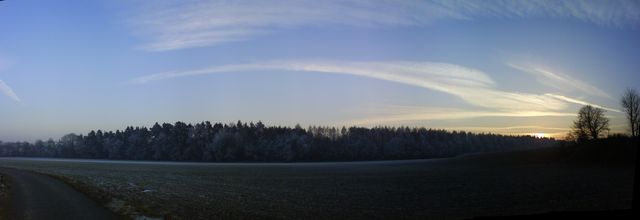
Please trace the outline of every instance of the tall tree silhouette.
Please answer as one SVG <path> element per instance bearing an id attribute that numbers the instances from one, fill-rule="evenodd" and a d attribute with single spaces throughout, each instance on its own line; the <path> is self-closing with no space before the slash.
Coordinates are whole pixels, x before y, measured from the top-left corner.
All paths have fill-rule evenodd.
<path id="1" fill-rule="evenodd" d="M 609 119 L 604 116 L 605 110 L 591 106 L 592 105 L 586 105 L 579 110 L 578 114 L 578 118 L 574 121 L 573 130 L 574 134 L 578 140 L 597 139 L 604 134 L 604 132 L 609 130 Z"/>
<path id="2" fill-rule="evenodd" d="M 634 138 L 640 136 L 640 96 L 636 90 L 629 88 L 627 88 L 621 99 L 621 104 L 624 110 L 630 128 L 631 134 Z"/>

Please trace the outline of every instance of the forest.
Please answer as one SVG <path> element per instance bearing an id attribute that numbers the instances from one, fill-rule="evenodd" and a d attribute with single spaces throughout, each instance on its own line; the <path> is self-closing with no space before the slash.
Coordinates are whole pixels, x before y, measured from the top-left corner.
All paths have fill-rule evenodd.
<path id="1" fill-rule="evenodd" d="M 182 122 L 155 124 L 150 128 L 130 126 L 123 130 L 109 131 L 93 130 L 85 135 L 68 134 L 55 141 L 51 139 L 45 141 L 39 140 L 33 143 L 25 142 L 0 142 L 0 156 L 9 157 L 38 157 L 137 160 L 174 161 L 215 161 L 219 162 L 242 161 L 277 161 L 281 162 L 304 161 L 339 161 L 438 158 L 449 157 L 469 153 L 490 152 L 525 149 L 554 146 L 558 142 L 551 138 L 539 138 L 531 136 L 514 136 L 435 129 L 400 127 L 377 127 L 371 128 L 359 127 L 339 128 L 334 127 L 312 126 L 304 130 L 298 124 L 294 127 L 266 126 L 261 122 L 247 124 L 240 121 L 234 124 L 211 123 L 207 121 L 193 125 Z"/>

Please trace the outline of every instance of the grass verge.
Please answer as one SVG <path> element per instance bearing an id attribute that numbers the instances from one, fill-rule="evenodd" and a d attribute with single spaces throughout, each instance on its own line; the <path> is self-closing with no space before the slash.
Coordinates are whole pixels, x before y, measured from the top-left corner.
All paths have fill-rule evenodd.
<path id="1" fill-rule="evenodd" d="M 170 216 L 158 216 L 140 204 L 136 204 L 119 198 L 111 193 L 105 191 L 86 183 L 65 176 L 35 171 L 29 171 L 34 172 L 54 178 L 59 180 L 70 186 L 76 190 L 84 194 L 116 214 L 122 219 L 146 219 L 150 220 L 157 219 L 171 219 Z"/>

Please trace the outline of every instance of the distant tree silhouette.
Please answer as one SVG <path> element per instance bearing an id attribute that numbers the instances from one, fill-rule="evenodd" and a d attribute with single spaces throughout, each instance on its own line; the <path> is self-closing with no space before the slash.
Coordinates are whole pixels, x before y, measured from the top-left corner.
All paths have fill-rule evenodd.
<path id="1" fill-rule="evenodd" d="M 636 90 L 629 88 L 627 88 L 621 99 L 621 104 L 624 110 L 624 112 L 628 121 L 631 133 L 631 136 L 636 137 L 640 137 L 640 96 Z"/>
<path id="2" fill-rule="evenodd" d="M 605 110 L 591 106 L 592 105 L 586 105 L 579 110 L 578 114 L 578 118 L 574 121 L 572 133 L 577 140 L 580 141 L 588 139 L 597 139 L 604 134 L 604 131 L 609 131 L 609 119 L 604 116 Z"/>

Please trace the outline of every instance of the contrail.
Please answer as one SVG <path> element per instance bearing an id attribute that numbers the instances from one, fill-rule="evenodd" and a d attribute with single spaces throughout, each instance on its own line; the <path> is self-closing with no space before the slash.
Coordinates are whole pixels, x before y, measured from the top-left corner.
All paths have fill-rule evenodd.
<path id="1" fill-rule="evenodd" d="M 21 101 L 20 99 L 12 89 L 6 84 L 1 80 L 0 81 L 0 90 L 3 94 L 12 99 L 15 101 L 19 102 Z"/>

